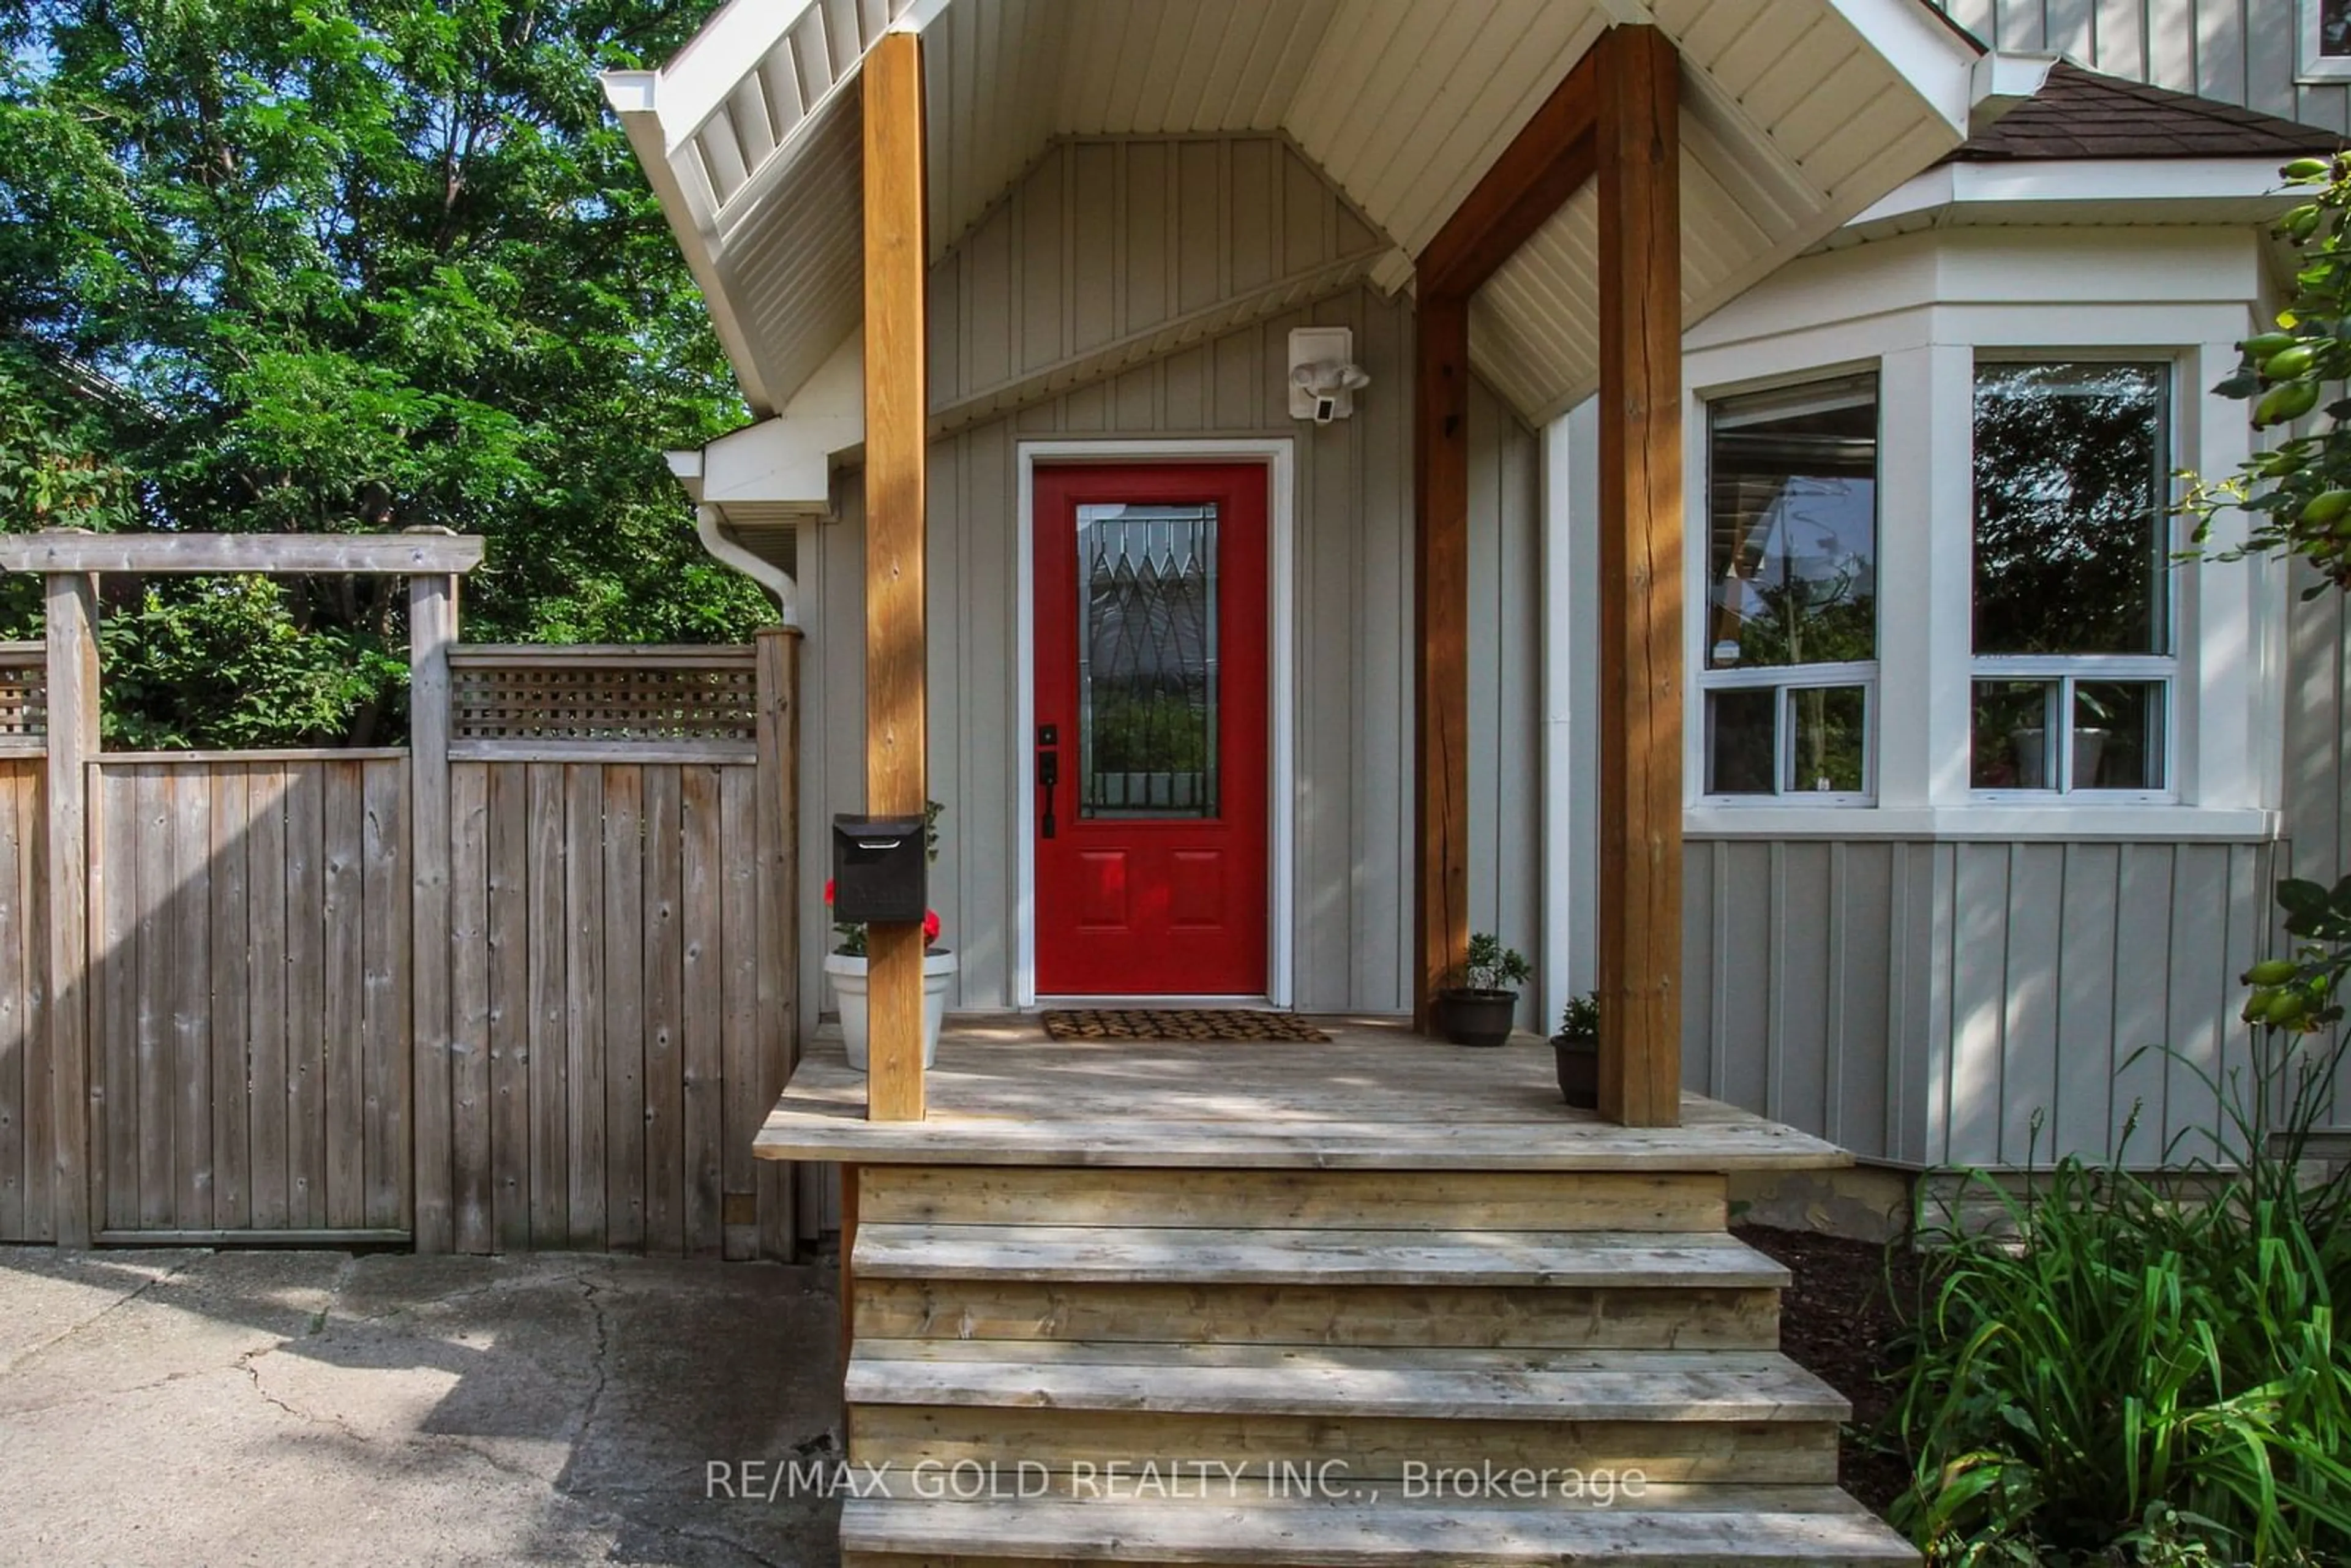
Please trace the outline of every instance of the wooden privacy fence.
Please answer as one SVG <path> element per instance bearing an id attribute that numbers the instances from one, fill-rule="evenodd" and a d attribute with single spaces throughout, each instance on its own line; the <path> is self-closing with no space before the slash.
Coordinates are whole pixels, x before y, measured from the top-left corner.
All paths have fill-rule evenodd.
<path id="1" fill-rule="evenodd" d="M 451 992 L 455 1070 L 451 1173 L 455 1245 L 461 1250 L 574 1248 L 740 1255 L 789 1249 L 793 1225 L 788 1187 L 754 1167 L 750 1139 L 782 1086 L 792 1023 L 788 771 L 789 639 L 779 633 L 743 649 L 461 649 L 453 653 Z"/>
<path id="2" fill-rule="evenodd" d="M 455 588 L 444 537 L 402 559 L 339 546 L 333 569 L 412 572 L 412 747 L 378 750 L 100 754 L 89 549 L 105 570 L 201 570 L 194 547 L 167 563 L 62 535 L 0 541 L 0 563 L 49 571 L 47 644 L 0 644 L 0 1241 L 402 1241 L 425 1250 L 611 1249 L 731 1257 L 789 1256 L 803 1226 L 788 1169 L 751 1159 L 751 1138 L 789 1073 L 795 1041 L 795 633 L 777 629 L 745 648 L 471 647 L 456 644 Z M 267 569 L 240 539 L 235 564 Z"/>

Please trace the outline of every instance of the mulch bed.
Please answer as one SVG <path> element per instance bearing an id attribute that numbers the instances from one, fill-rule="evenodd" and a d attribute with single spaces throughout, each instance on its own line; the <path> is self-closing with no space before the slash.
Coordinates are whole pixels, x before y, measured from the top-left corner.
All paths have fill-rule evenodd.
<path id="1" fill-rule="evenodd" d="M 1107 1009 L 1049 1010 L 1042 1015 L 1048 1037 L 1057 1040 L 1102 1040 L 1328 1042 L 1329 1034 L 1292 1014 L 1244 1009 Z"/>
<path id="2" fill-rule="evenodd" d="M 1782 1347 L 1786 1354 L 1844 1395 L 1854 1406 L 1854 1418 L 1841 1437 L 1842 1482 L 1857 1499 L 1882 1514 L 1908 1484 L 1909 1469 L 1898 1454 L 1886 1451 L 1876 1437 L 1895 1403 L 1896 1387 L 1886 1380 L 1898 1365 L 1893 1343 L 1901 1327 L 1895 1301 L 1915 1302 L 1918 1276 L 1917 1256 L 1909 1249 L 1754 1226 L 1735 1227 L 1739 1238 L 1789 1268 L 1795 1278 L 1782 1297 Z"/>

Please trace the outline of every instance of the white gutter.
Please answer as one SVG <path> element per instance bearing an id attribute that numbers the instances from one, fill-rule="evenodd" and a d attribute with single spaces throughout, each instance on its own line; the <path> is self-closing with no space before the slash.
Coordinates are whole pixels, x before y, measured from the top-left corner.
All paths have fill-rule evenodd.
<path id="1" fill-rule="evenodd" d="M 723 564 L 738 570 L 772 593 L 778 601 L 779 624 L 793 628 L 799 627 L 797 585 L 793 578 L 778 566 L 749 550 L 724 531 L 720 507 L 704 503 L 695 507 L 697 535 L 707 553 Z"/>

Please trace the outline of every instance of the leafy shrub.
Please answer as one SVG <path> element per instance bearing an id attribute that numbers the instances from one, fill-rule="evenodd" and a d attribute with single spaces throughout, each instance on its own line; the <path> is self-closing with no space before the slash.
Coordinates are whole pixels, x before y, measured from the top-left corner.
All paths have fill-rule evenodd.
<path id="1" fill-rule="evenodd" d="M 2222 561 L 2267 554 L 2301 555 L 2323 576 L 2304 593 L 2314 598 L 2329 585 L 2351 591 L 2351 398 L 2340 394 L 2351 371 L 2351 154 L 2298 160 L 2280 170 L 2285 183 L 2308 198 L 2288 212 L 2273 232 L 2299 253 L 2293 297 L 2272 329 L 2239 343 L 2241 359 L 2235 371 L 2212 389 L 2219 395 L 2252 402 L 2254 427 L 2284 431 L 2285 437 L 2241 464 L 2235 476 L 2194 483 L 2182 508 L 2196 519 L 2194 555 L 2210 546 L 2218 514 L 2235 508 L 2247 514 L 2247 531 L 2237 542 L 2211 552 Z"/>
<path id="2" fill-rule="evenodd" d="M 1991 1233 L 1953 1220 L 1921 1229 L 1937 1253 L 1911 1332 L 1913 1355 L 1896 1416 L 1917 1478 L 1894 1516 L 1938 1563 L 2311 1563 L 2351 1562 L 2351 1329 L 2339 1318 L 2351 1286 L 2351 1173 L 2314 1184 L 2298 1166 L 2310 1133 L 2326 1118 L 2345 1056 L 2335 990 L 2351 958 L 2351 878 L 2332 891 L 2298 882 L 2280 889 L 2298 955 L 2249 971 L 2255 1049 L 2248 1067 L 2220 1083 L 2198 1069 L 2223 1108 L 2211 1155 L 2198 1154 L 2160 1184 L 2123 1168 L 2064 1159 L 2015 1197 L 1979 1171 L 1966 1185 L 1997 1202 L 2006 1224 Z"/>
<path id="3" fill-rule="evenodd" d="M 390 627 L 382 608 L 348 618 L 298 614 L 297 600 L 317 579 L 287 583 L 254 575 L 149 581 L 125 607 L 110 605 L 99 620 L 106 703 L 101 727 L 109 747 L 142 750 L 210 746 L 222 748 L 384 744 L 403 731 L 408 671 L 404 632 Z M 380 599 L 405 583 L 383 578 L 360 588 Z"/>
<path id="4" fill-rule="evenodd" d="M 1564 1006 L 1559 1034 L 1562 1038 L 1575 1040 L 1597 1040 L 1599 1033 L 1600 1007 L 1597 993 L 1588 992 L 1571 998 Z"/>
<path id="5" fill-rule="evenodd" d="M 1469 990 L 1499 991 L 1512 989 L 1524 983 L 1532 976 L 1530 962 L 1516 949 L 1504 947 L 1497 936 L 1489 933 L 1476 933 L 1470 937 L 1466 960 L 1459 972 L 1461 987 Z"/>

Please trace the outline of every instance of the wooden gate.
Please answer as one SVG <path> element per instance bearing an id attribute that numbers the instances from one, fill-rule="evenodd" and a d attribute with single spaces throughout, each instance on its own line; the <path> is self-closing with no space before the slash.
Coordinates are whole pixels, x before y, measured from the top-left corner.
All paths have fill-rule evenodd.
<path id="1" fill-rule="evenodd" d="M 99 1241 L 214 1241 L 258 1233 L 325 1239 L 405 1240 L 411 1228 L 411 891 L 407 753 L 381 751 L 103 756 L 90 763 L 89 947 L 93 1196 Z"/>

